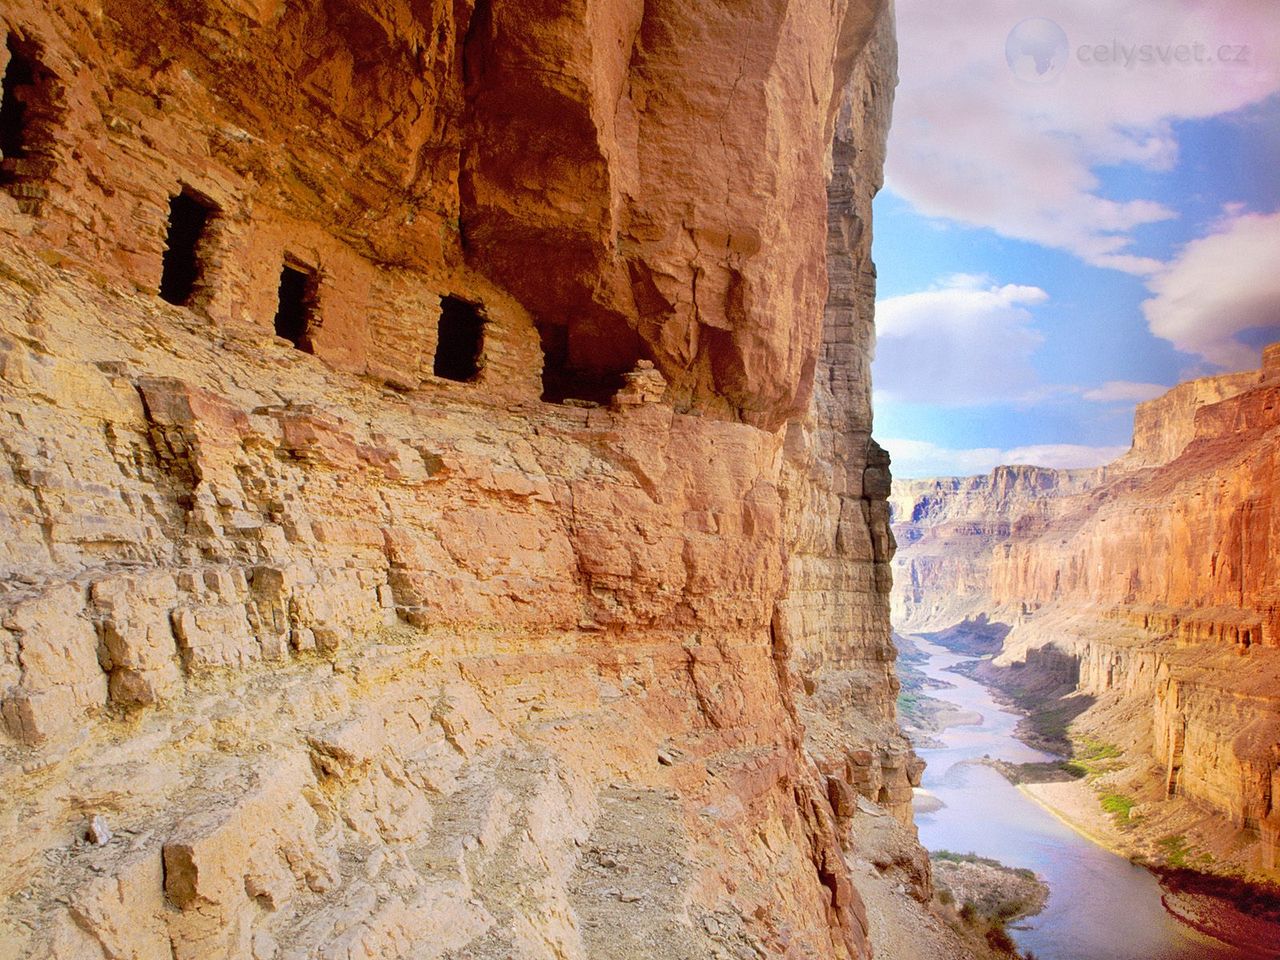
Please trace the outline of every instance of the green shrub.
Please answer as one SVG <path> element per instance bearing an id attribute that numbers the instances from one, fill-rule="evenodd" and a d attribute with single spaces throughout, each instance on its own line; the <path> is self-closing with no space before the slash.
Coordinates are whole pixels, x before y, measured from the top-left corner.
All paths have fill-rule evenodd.
<path id="1" fill-rule="evenodd" d="M 1101 799 L 1101 804 L 1104 810 L 1111 814 L 1118 824 L 1123 824 L 1129 822 L 1134 804 L 1134 799 L 1122 794 L 1110 793 L 1104 795 Z"/>
<path id="2" fill-rule="evenodd" d="M 1191 852 L 1184 835 L 1171 835 L 1158 841 L 1158 845 L 1164 854 L 1166 863 L 1171 867 L 1181 868 L 1186 866 Z"/>
<path id="3" fill-rule="evenodd" d="M 1123 753 L 1118 746 L 1091 738 L 1083 738 L 1079 743 L 1076 755 L 1082 759 L 1096 761 L 1119 758 Z"/>
<path id="4" fill-rule="evenodd" d="M 994 949 L 1016 956 L 1016 944 L 1002 926 L 997 925 L 990 928 L 985 935 L 988 945 Z"/>
<path id="5" fill-rule="evenodd" d="M 1077 775 L 1093 778 L 1114 768 L 1117 764 L 1110 762 L 1122 758 L 1122 751 L 1118 746 L 1095 739 L 1086 737 L 1072 743 L 1072 758 L 1064 766 Z"/>

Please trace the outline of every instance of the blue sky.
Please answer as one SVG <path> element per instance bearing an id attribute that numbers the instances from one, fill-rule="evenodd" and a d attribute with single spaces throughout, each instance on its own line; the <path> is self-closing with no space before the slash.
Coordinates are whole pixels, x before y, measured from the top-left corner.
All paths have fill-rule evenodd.
<path id="1" fill-rule="evenodd" d="M 893 454 L 898 477 L 983 472 L 1004 461 L 1080 467 L 1109 461 L 1129 446 L 1134 405 L 1185 379 L 1255 365 L 1258 346 L 1280 338 L 1280 22 L 1273 0 L 1101 0 L 1093 3 L 899 0 L 900 77 L 885 188 L 876 202 L 874 252 L 879 274 L 876 434 Z M 1042 60 L 1009 60 L 1007 38 L 1029 16 L 1034 41 L 1055 44 L 1053 65 L 1041 75 Z"/>

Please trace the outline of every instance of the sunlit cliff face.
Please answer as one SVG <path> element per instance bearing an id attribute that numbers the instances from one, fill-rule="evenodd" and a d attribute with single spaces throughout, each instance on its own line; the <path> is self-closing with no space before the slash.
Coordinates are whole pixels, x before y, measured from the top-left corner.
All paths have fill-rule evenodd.
<path id="1" fill-rule="evenodd" d="M 5 8 L 5 109 L 0 215 L 1 516 L 0 705 L 7 755 L 0 780 L 26 828 L 0 860 L 4 937 L 21 955 L 58 957 L 697 956 L 744 950 L 775 956 L 867 957 L 868 921 L 845 859 L 863 802 L 880 804 L 899 884 L 927 899 L 928 871 L 910 828 L 911 783 L 920 770 L 896 726 L 888 615 L 887 457 L 871 440 L 868 371 L 874 282 L 868 222 L 880 172 L 893 72 L 892 24 L 878 5 L 591 4 L 550 13 L 519 4 L 218 4 L 180 11 L 126 3 Z"/>

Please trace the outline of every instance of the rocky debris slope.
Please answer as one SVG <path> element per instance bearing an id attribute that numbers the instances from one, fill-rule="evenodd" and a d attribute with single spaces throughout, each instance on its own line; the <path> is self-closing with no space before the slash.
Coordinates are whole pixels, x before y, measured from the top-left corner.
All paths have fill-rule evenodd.
<path id="1" fill-rule="evenodd" d="M 1079 485 L 1081 477 L 1036 470 L 1044 478 L 1015 501 L 995 495 L 1003 469 L 987 480 L 931 482 L 897 494 L 894 519 L 902 547 L 895 563 L 903 574 L 895 604 L 915 628 L 944 629 L 980 611 L 1009 629 L 996 665 L 1023 663 L 1041 672 L 1066 673 L 1078 690 L 1081 729 L 1108 729 L 1146 753 L 1160 794 L 1227 819 L 1236 830 L 1216 851 L 1244 871 L 1274 878 L 1280 833 L 1280 554 L 1280 515 L 1275 498 L 1280 454 L 1280 344 L 1265 349 L 1261 370 L 1187 384 L 1139 408 L 1133 452 Z M 933 563 L 954 542 L 960 545 L 950 568 Z M 964 604 L 938 599 L 966 584 Z"/>
<path id="2" fill-rule="evenodd" d="M 892 857 L 908 914 L 928 895 L 928 870 L 909 819 L 917 762 L 896 726 L 888 603 L 888 460 L 871 439 L 867 372 L 874 294 L 869 225 L 894 79 L 892 20 L 882 3 L 519 3 L 268 3 L 240 0 L 179 6 L 16 2 L 0 13 L 6 155 L 0 161 L 0 832 L 0 955 L 37 958 L 688 957 L 868 957 L 875 938 L 848 866 L 866 810 L 895 823 Z"/>

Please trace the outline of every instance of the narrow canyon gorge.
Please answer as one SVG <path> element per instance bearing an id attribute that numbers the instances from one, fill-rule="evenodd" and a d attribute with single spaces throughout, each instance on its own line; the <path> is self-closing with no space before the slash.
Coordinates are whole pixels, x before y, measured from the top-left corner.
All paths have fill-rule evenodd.
<path id="1" fill-rule="evenodd" d="M 1260 369 L 1187 382 L 1137 408 L 1132 449 L 1102 469 L 1062 471 L 1020 466 L 1000 467 L 987 476 L 895 482 L 891 502 L 899 549 L 894 565 L 894 625 L 969 653 L 995 655 L 977 673 L 1031 710 L 1029 730 L 1040 742 L 1074 751 L 1119 816 L 1121 851 L 1159 868 L 1273 885 L 1280 876 L 1280 562 L 1280 343 L 1264 348 Z"/>
<path id="2" fill-rule="evenodd" d="M 946 939 L 926 910 L 932 879 L 911 818 L 921 764 L 898 727 L 890 618 L 889 458 L 870 436 L 874 287 L 870 224 L 897 74 L 892 10 L 886 0 L 562 0 L 206 0 L 10 0 L 0 12 L 0 566 L 0 903 L 0 957 L 56 960 L 384 958 L 847 958 L 927 956 Z M 1239 805 L 1240 817 L 1271 824 L 1261 798 L 1275 761 L 1241 756 L 1253 779 L 1237 799 L 1224 785 L 1226 757 L 1199 758 L 1195 725 L 1177 743 L 1182 789 Z M 1152 659 L 1170 723 L 1223 709 L 1185 674 Z M 1274 596 L 1265 624 L 1239 624 L 1204 656 L 1233 657 L 1248 632 L 1250 664 L 1276 633 Z M 1040 583 L 1031 556 L 1009 560 L 1000 596 Z M 1098 655 L 1086 682 L 1102 684 L 1103 658 L 1140 654 L 1119 644 Z M 1198 641 L 1226 624 L 1178 621 Z M 1233 556 L 1204 585 L 1228 590 Z M 1247 530 L 1276 522 L 1259 508 Z"/>

